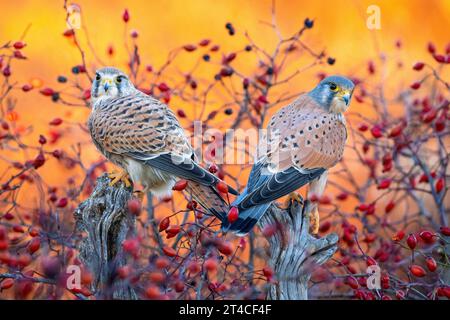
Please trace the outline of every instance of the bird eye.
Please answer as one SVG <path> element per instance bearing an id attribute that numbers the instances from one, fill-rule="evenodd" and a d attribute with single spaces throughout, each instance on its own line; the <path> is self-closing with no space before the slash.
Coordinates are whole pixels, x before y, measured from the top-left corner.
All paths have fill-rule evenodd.
<path id="1" fill-rule="evenodd" d="M 337 89 L 337 85 L 335 83 L 331 82 L 329 85 L 329 86 L 332 91 L 336 91 Z"/>
<path id="2" fill-rule="evenodd" d="M 98 82 L 101 78 L 101 77 L 97 72 L 95 80 L 96 79 Z"/>
<path id="3" fill-rule="evenodd" d="M 122 81 L 123 76 L 117 76 L 115 81 L 117 82 L 115 83 L 121 83 Z"/>

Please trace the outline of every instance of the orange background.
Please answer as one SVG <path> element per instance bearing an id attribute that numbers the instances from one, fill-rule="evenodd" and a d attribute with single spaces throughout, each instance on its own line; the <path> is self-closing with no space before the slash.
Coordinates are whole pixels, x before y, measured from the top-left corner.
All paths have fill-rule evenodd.
<path id="1" fill-rule="evenodd" d="M 385 52 L 390 58 L 402 60 L 405 66 L 404 72 L 398 73 L 389 65 L 383 76 L 395 85 L 411 83 L 415 76 L 409 67 L 417 60 L 429 61 L 430 57 L 426 52 L 426 44 L 432 40 L 441 52 L 449 40 L 450 12 L 450 1 L 371 1 L 285 1 L 276 2 L 278 24 L 283 34 L 290 35 L 297 31 L 307 16 L 315 20 L 314 28 L 305 34 L 304 41 L 317 51 L 325 47 L 327 54 L 337 59 L 334 66 L 323 65 L 307 71 L 287 84 L 283 89 L 298 92 L 310 89 L 317 81 L 316 75 L 318 71 L 351 75 L 365 76 L 367 61 L 379 57 L 379 52 Z M 109 64 L 124 68 L 127 58 L 123 45 L 124 25 L 121 16 L 124 9 L 128 8 L 131 17 L 128 30 L 135 29 L 140 33 L 138 41 L 143 65 L 150 64 L 160 66 L 165 60 L 168 52 L 187 43 L 196 43 L 205 37 L 222 46 L 225 52 L 240 50 L 248 43 L 242 33 L 246 30 L 261 47 L 271 49 L 276 42 L 276 35 L 260 21 L 271 21 L 271 1 L 266 0 L 238 1 L 109 1 L 77 1 L 83 11 L 83 22 L 88 28 L 90 38 L 95 50 L 103 60 Z M 1 42 L 18 39 L 28 24 L 32 24 L 25 38 L 27 46 L 23 51 L 29 59 L 13 65 L 13 78 L 23 84 L 34 78 L 40 78 L 47 87 L 62 88 L 55 80 L 60 73 L 71 77 L 70 68 L 80 63 L 79 52 L 62 34 L 66 28 L 63 1 L 33 1 L 15 0 L 1 2 L 0 37 Z M 58 145 L 69 151 L 71 145 L 79 142 L 86 143 L 83 155 L 86 161 L 100 158 L 86 134 L 80 135 L 75 122 L 85 122 L 90 111 L 86 108 L 73 108 L 54 103 L 34 90 L 28 93 L 18 91 L 14 94 L 18 98 L 19 126 L 34 125 L 34 131 L 26 140 L 35 145 L 39 134 L 49 132 L 48 121 L 55 117 L 63 117 L 70 132 Z M 47 165 L 39 170 L 51 184 L 61 184 L 61 175 L 67 177 L 66 169 L 57 164 L 56 160 L 50 159 L 55 165 Z M 369 31 L 366 26 L 367 6 L 377 4 L 381 9 L 381 30 Z M 88 66 L 91 71 L 99 66 L 87 48 L 82 34 L 81 43 L 86 50 Z M 237 32 L 235 37 L 229 37 L 224 27 L 226 22 L 232 22 Z M 192 58 L 187 53 L 179 58 L 177 64 L 182 70 L 184 60 L 192 66 Z M 112 59 L 107 58 L 106 49 L 111 43 L 117 52 Z M 235 65 L 245 69 L 250 62 L 243 59 L 237 59 Z M 353 103 L 353 111 L 364 113 L 363 105 Z M 402 43 L 402 50 L 395 50 L 395 43 L 399 39 Z M 193 106 L 184 106 L 189 115 Z M 299 66 L 289 67 L 292 71 Z M 251 61 L 251 68 L 257 64 Z M 84 83 L 87 89 L 90 84 Z"/>

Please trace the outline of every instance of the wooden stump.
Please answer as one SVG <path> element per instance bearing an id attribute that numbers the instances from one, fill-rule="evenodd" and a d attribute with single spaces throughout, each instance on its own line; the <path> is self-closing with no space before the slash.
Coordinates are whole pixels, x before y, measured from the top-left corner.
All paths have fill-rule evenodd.
<path id="1" fill-rule="evenodd" d="M 94 278 L 91 289 L 97 298 L 106 299 L 137 299 L 135 291 L 115 276 L 117 268 L 126 264 L 126 259 L 122 247 L 122 242 L 131 234 L 135 233 L 135 218 L 127 211 L 127 203 L 133 196 L 131 188 L 109 186 L 110 178 L 105 174 L 98 178 L 96 186 L 90 197 L 79 205 L 74 213 L 76 224 L 76 230 L 83 233 L 82 239 L 78 247 L 80 260 L 88 267 Z"/>
<path id="2" fill-rule="evenodd" d="M 133 289 L 115 276 L 117 268 L 127 263 L 122 247 L 122 242 L 131 234 L 135 234 L 135 217 L 128 213 L 127 204 L 133 196 L 131 188 L 126 188 L 122 185 L 113 187 L 109 186 L 110 180 L 106 174 L 97 179 L 96 187 L 89 198 L 80 204 L 74 213 L 77 231 L 82 233 L 82 239 L 78 246 L 80 260 L 87 266 L 94 276 L 91 289 L 96 297 L 102 299 L 138 299 Z M 259 226 L 263 228 L 268 225 L 276 225 L 281 226 L 272 237 L 268 237 L 269 247 L 269 264 L 274 270 L 278 281 L 272 285 L 268 294 L 268 299 L 287 300 L 303 300 L 308 298 L 308 285 L 311 275 L 312 269 L 328 260 L 337 249 L 338 235 L 330 234 L 323 238 L 317 239 L 309 234 L 309 225 L 308 204 L 293 202 L 285 211 L 272 205 L 260 221 Z"/>
<path id="3" fill-rule="evenodd" d="M 334 233 L 328 235 L 323 238 L 315 238 L 309 232 L 309 202 L 304 203 L 292 202 L 289 208 L 285 210 L 279 209 L 273 204 L 260 221 L 258 225 L 262 228 L 271 225 L 275 225 L 279 226 L 275 234 L 268 238 L 269 246 L 269 264 L 273 269 L 275 273 L 277 281 L 271 286 L 267 298 L 271 300 L 308 300 L 308 286 L 312 271 L 316 265 L 320 265 L 327 261 L 334 253 L 337 249 L 338 236 Z"/>

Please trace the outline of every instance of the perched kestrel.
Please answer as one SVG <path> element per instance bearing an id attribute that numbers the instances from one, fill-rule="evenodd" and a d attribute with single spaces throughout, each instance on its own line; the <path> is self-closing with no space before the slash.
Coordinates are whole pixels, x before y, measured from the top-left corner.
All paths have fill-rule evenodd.
<path id="1" fill-rule="evenodd" d="M 228 206 L 215 187 L 220 179 L 198 165 L 192 148 L 174 113 L 164 104 L 150 96 L 143 93 L 134 87 L 126 74 L 115 68 L 105 67 L 97 71 L 92 84 L 91 95 L 92 110 L 88 121 L 88 125 L 93 142 L 105 157 L 121 168 L 122 172 L 110 174 L 112 186 L 121 180 L 129 187 L 128 174 L 133 182 L 141 182 L 144 187 L 144 191 L 149 191 L 158 197 L 170 194 L 175 183 L 178 178 L 188 180 L 188 190 L 196 200 L 210 212 L 223 218 L 221 212 L 227 212 Z M 228 187 L 230 193 L 239 194 L 234 189 Z"/>
<path id="2" fill-rule="evenodd" d="M 342 157 L 347 136 L 345 120 L 342 113 L 348 108 L 355 84 L 345 77 L 337 76 L 330 76 L 321 81 L 318 86 L 308 93 L 302 95 L 292 103 L 279 110 L 271 119 L 268 126 L 268 152 L 255 163 L 250 174 L 246 188 L 232 205 L 238 208 L 239 212 L 238 220 L 232 223 L 223 220 L 222 228 L 226 231 L 231 230 L 238 234 L 247 234 L 266 211 L 272 201 L 289 194 L 309 183 L 309 191 L 320 197 L 324 190 L 327 180 L 328 170 L 339 162 Z M 318 233 L 319 221 L 317 205 L 312 208 L 311 223 L 311 233 Z"/>

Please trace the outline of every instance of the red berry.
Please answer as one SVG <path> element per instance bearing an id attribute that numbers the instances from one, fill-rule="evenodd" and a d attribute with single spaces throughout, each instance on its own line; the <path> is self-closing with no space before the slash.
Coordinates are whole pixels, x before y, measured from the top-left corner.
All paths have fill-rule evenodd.
<path id="1" fill-rule="evenodd" d="M 390 201 L 386 206 L 385 209 L 385 213 L 389 213 L 390 212 L 394 209 L 395 205 L 395 202 L 394 201 Z"/>
<path id="2" fill-rule="evenodd" d="M 376 125 L 377 126 L 372 127 L 371 132 L 372 136 L 377 139 L 383 136 L 382 131 L 381 127 L 380 127 Z"/>
<path id="3" fill-rule="evenodd" d="M 405 295 L 405 293 L 401 290 L 397 290 L 396 293 L 396 298 L 400 300 L 404 299 Z"/>
<path id="4" fill-rule="evenodd" d="M 53 120 L 48 123 L 53 126 L 57 126 L 61 124 L 62 124 L 63 120 L 60 118 L 54 118 Z"/>
<path id="5" fill-rule="evenodd" d="M 389 137 L 392 138 L 393 138 L 397 137 L 401 135 L 403 130 L 403 124 L 400 124 L 391 129 L 390 134 L 389 132 Z"/>
<path id="6" fill-rule="evenodd" d="M 170 87 L 165 83 L 163 82 L 158 85 L 158 89 L 162 92 L 166 92 L 170 90 Z"/>
<path id="7" fill-rule="evenodd" d="M 437 268 L 437 262 L 431 257 L 427 257 L 426 260 L 426 264 L 429 271 L 434 272 Z"/>
<path id="8" fill-rule="evenodd" d="M 34 237 L 30 242 L 28 246 L 28 251 L 31 255 L 32 254 L 38 250 L 40 249 L 40 243 L 41 245 L 40 238 L 38 237 Z"/>
<path id="9" fill-rule="evenodd" d="M 267 266 L 263 268 L 262 271 L 265 277 L 269 280 L 273 277 L 274 273 L 273 269 L 271 267 Z"/>
<path id="10" fill-rule="evenodd" d="M 178 225 L 170 225 L 165 231 L 166 233 L 171 235 L 174 236 L 178 234 L 181 230 L 181 227 Z"/>
<path id="11" fill-rule="evenodd" d="M 419 235 L 422 240 L 426 243 L 433 243 L 434 241 L 434 234 L 432 232 L 425 230 L 426 231 L 422 231 Z"/>
<path id="12" fill-rule="evenodd" d="M 48 88 L 44 88 L 40 90 L 40 93 L 45 96 L 51 96 L 56 92 L 52 89 L 47 87 Z"/>
<path id="13" fill-rule="evenodd" d="M 233 223 L 234 222 L 238 219 L 239 215 L 239 211 L 238 208 L 233 206 L 234 207 L 231 207 L 227 215 L 227 220 L 228 218 L 229 223 Z"/>
<path id="14" fill-rule="evenodd" d="M 170 219 L 167 217 L 163 219 L 162 219 L 159 225 L 159 232 L 161 232 L 165 230 L 169 227 L 170 223 Z"/>
<path id="15" fill-rule="evenodd" d="M 10 288 L 14 285 L 14 279 L 8 278 L 9 279 L 4 279 L 4 280 L 0 282 L 0 291 L 2 290 L 6 290 Z"/>
<path id="16" fill-rule="evenodd" d="M 188 185 L 188 181 L 186 180 L 179 180 L 179 182 L 178 180 L 172 189 L 173 190 L 180 191 L 184 190 L 187 186 Z"/>
<path id="17" fill-rule="evenodd" d="M 25 84 L 22 86 L 22 90 L 25 92 L 27 92 L 33 89 L 33 86 L 29 84 Z"/>
<path id="18" fill-rule="evenodd" d="M 417 245 L 417 239 L 415 235 L 411 233 L 408 237 L 406 241 L 409 247 L 409 248 L 413 250 Z"/>
<path id="19" fill-rule="evenodd" d="M 233 245 L 230 242 L 226 241 L 220 241 L 217 247 L 220 253 L 221 253 L 227 256 L 231 255 L 234 251 L 233 249 Z"/>
<path id="20" fill-rule="evenodd" d="M 209 171 L 210 172 L 214 174 L 215 173 L 219 171 L 217 170 L 219 170 L 217 165 L 215 164 L 211 164 L 208 169 Z"/>
<path id="21" fill-rule="evenodd" d="M 421 87 L 421 83 L 419 82 L 415 82 L 411 84 L 410 87 L 411 89 L 416 90 L 420 88 Z"/>
<path id="22" fill-rule="evenodd" d="M 132 267 L 128 265 L 124 265 L 126 266 L 119 267 L 117 270 L 117 273 L 121 279 L 125 279 L 128 278 L 131 273 L 132 269 Z"/>
<path id="23" fill-rule="evenodd" d="M 44 145 L 47 141 L 47 139 L 42 135 L 40 135 L 39 138 L 38 142 L 42 145 Z"/>
<path id="24" fill-rule="evenodd" d="M 433 43 L 429 42 L 427 46 L 427 48 L 428 52 L 432 54 L 435 53 L 436 49 L 435 45 Z"/>
<path id="25" fill-rule="evenodd" d="M 440 178 L 436 181 L 435 186 L 436 192 L 439 193 L 443 190 L 445 185 L 444 178 Z"/>
<path id="26" fill-rule="evenodd" d="M 385 179 L 383 180 L 379 183 L 377 188 L 380 190 L 386 189 L 389 188 L 389 187 L 391 183 L 391 179 Z"/>
<path id="27" fill-rule="evenodd" d="M 180 282 L 179 280 L 175 282 L 174 287 L 175 291 L 178 293 L 183 292 L 185 288 L 185 284 L 181 281 Z"/>
<path id="28" fill-rule="evenodd" d="M 208 258 L 210 259 L 205 260 L 204 265 L 204 267 L 207 271 L 212 272 L 216 271 L 218 266 L 218 264 L 217 259 L 213 258 Z"/>
<path id="29" fill-rule="evenodd" d="M 368 130 L 368 125 L 364 123 L 360 123 L 362 124 L 359 124 L 358 129 L 359 131 L 364 132 Z"/>
<path id="30" fill-rule="evenodd" d="M 185 114 L 184 110 L 180 109 L 178 110 L 177 111 L 177 115 L 181 118 L 185 118 L 186 116 L 186 112 Z"/>
<path id="31" fill-rule="evenodd" d="M 348 286 L 349 285 L 352 289 L 357 289 L 359 286 L 359 284 L 355 277 L 351 276 L 350 276 L 346 278 L 346 282 Z"/>
<path id="32" fill-rule="evenodd" d="M 26 45 L 25 43 L 21 41 L 18 41 L 14 43 L 13 46 L 14 48 L 19 50 L 25 47 Z"/>
<path id="33" fill-rule="evenodd" d="M 170 264 L 169 260 L 163 257 L 158 257 L 155 262 L 155 266 L 159 269 L 166 269 Z"/>
<path id="34" fill-rule="evenodd" d="M 132 199 L 127 202 L 128 210 L 132 215 L 139 216 L 141 212 L 142 206 L 141 207 L 141 202 L 137 199 Z"/>
<path id="35" fill-rule="evenodd" d="M 331 223 L 330 221 L 326 221 L 324 222 L 320 225 L 319 232 L 324 233 L 328 231 L 331 227 Z"/>
<path id="36" fill-rule="evenodd" d="M 416 265 L 411 265 L 409 268 L 411 273 L 415 276 L 418 277 L 424 277 L 426 275 L 426 271 L 420 266 Z"/>
<path id="37" fill-rule="evenodd" d="M 406 233 L 402 230 L 398 231 L 392 238 L 393 241 L 400 241 L 404 238 L 405 234 Z"/>
<path id="38" fill-rule="evenodd" d="M 446 236 L 450 236 L 450 227 L 445 226 L 441 226 L 440 229 L 441 234 L 445 235 Z"/>
<path id="39" fill-rule="evenodd" d="M 134 255 L 136 255 L 139 249 L 140 245 L 139 240 L 136 238 L 129 238 L 131 239 L 126 239 L 122 244 L 123 250 Z"/>
<path id="40" fill-rule="evenodd" d="M 222 181 L 219 181 L 216 185 L 217 190 L 222 193 L 228 193 L 228 188 L 227 184 Z"/>
<path id="41" fill-rule="evenodd" d="M 201 47 L 208 46 L 210 44 L 210 40 L 208 39 L 204 39 L 199 42 L 199 46 L 203 46 Z"/>
<path id="42" fill-rule="evenodd" d="M 61 208 L 62 208 L 66 207 L 68 203 L 68 199 L 64 197 L 62 198 L 60 198 L 56 204 L 56 207 Z"/>
<path id="43" fill-rule="evenodd" d="M 154 272 L 151 272 L 149 275 L 149 280 L 154 283 L 160 284 L 164 282 L 165 278 L 165 276 L 162 272 L 158 271 Z"/>
<path id="44" fill-rule="evenodd" d="M 162 250 L 163 250 L 164 254 L 170 257 L 175 257 L 177 255 L 176 251 L 172 248 L 168 246 L 164 246 Z"/>
<path id="45" fill-rule="evenodd" d="M 434 56 L 433 54 L 434 59 L 438 62 L 441 63 L 445 63 L 446 61 L 446 57 L 443 55 L 439 54 L 435 54 Z"/>
<path id="46" fill-rule="evenodd" d="M 436 118 L 437 114 L 437 109 L 435 109 L 433 108 L 427 112 L 423 114 L 422 113 L 421 120 L 425 123 L 429 123 L 431 122 Z"/>
<path id="47" fill-rule="evenodd" d="M 187 51 L 187 52 L 191 52 L 196 50 L 198 48 L 194 45 L 190 44 L 183 46 L 183 49 Z"/>
<path id="48" fill-rule="evenodd" d="M 129 9 L 125 9 L 122 16 L 123 21 L 126 23 L 129 21 L 130 17 L 128 10 Z"/>
<path id="49" fill-rule="evenodd" d="M 417 71 L 419 71 L 423 69 L 424 65 L 424 63 L 422 62 L 417 62 L 413 65 L 413 69 Z"/>
<path id="50" fill-rule="evenodd" d="M 34 168 L 37 169 L 45 164 L 45 157 L 43 153 L 41 151 L 32 162 Z"/>
<path id="51" fill-rule="evenodd" d="M 191 274 L 195 274 L 199 272 L 201 269 L 201 268 L 198 262 L 194 261 L 191 261 L 187 266 L 187 268 Z"/>
<path id="52" fill-rule="evenodd" d="M 151 285 L 145 290 L 145 294 L 148 299 L 158 299 L 161 297 L 161 293 L 158 287 L 153 285 Z"/>

